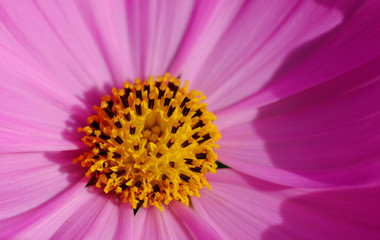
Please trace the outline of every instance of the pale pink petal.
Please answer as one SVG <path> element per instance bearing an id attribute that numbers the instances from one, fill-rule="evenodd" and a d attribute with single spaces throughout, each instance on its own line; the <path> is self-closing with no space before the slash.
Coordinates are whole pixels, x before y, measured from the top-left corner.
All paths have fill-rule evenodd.
<path id="1" fill-rule="evenodd" d="M 75 1 L 75 6 L 60 3 L 58 7 L 63 10 L 65 16 L 70 18 L 74 7 L 78 12 L 77 19 L 69 19 L 70 25 L 77 24 L 77 20 L 81 21 L 83 18 L 83 25 L 79 26 L 77 30 L 88 31 L 91 35 L 96 47 L 98 48 L 101 58 L 109 72 L 114 84 L 118 85 L 128 79 L 133 79 L 140 74 L 136 65 L 136 59 L 133 59 L 133 54 L 136 50 L 136 46 L 129 40 L 134 37 L 129 30 L 128 7 L 128 1 L 120 0 L 110 2 L 106 1 Z M 56 17 L 54 13 L 49 13 L 53 22 Z M 41 1 L 45 8 L 47 12 L 50 8 L 45 6 L 45 2 Z M 109 83 L 111 79 L 107 78 L 103 83 Z"/>
<path id="2" fill-rule="evenodd" d="M 8 218 L 1 216 L 0 221 L 0 239 L 21 239 L 16 235 L 22 234 L 25 230 L 29 229 L 33 229 L 34 226 L 47 217 L 50 216 L 56 212 L 62 207 L 73 199 L 78 194 L 82 191 L 88 179 L 84 177 L 82 180 L 78 181 L 74 184 L 67 188 L 61 193 L 53 197 L 45 202 L 41 203 L 37 206 L 25 212 L 13 217 Z M 51 229 L 45 229 L 39 233 L 42 235 L 46 234 L 46 238 L 51 235 L 57 230 L 53 228 Z M 50 195 L 49 191 L 54 191 L 55 188 L 47 189 L 44 193 L 38 193 L 43 197 L 42 195 Z M 20 208 L 24 203 L 17 201 Z M 32 236 L 25 236 L 24 239 L 30 239 Z"/>
<path id="3" fill-rule="evenodd" d="M 191 230 L 183 223 L 182 219 L 177 216 L 170 208 L 165 207 L 164 211 L 160 212 L 156 207 L 151 206 L 147 208 L 139 210 L 136 215 L 136 233 L 134 239 L 173 239 L 192 239 L 193 237 Z"/>
<path id="4" fill-rule="evenodd" d="M 236 102 L 255 93 L 267 83 L 288 55 L 303 44 L 333 29 L 342 21 L 342 15 L 338 10 L 325 7 L 313 1 L 246 1 L 236 13 L 236 17 L 229 22 L 228 28 L 221 29 L 222 33 L 219 39 L 215 45 L 197 44 L 197 50 L 202 53 L 196 56 L 190 55 L 188 59 L 189 63 L 183 66 L 185 78 L 194 79 L 193 86 L 203 91 L 208 97 L 208 102 L 212 110 L 220 109 Z M 193 66 L 189 64 L 195 62 Z"/>
<path id="5" fill-rule="evenodd" d="M 169 206 L 176 215 L 177 216 L 179 221 L 183 221 L 188 227 L 191 231 L 193 235 L 194 238 L 199 239 L 222 239 L 222 238 L 213 228 L 213 227 L 208 224 L 208 222 L 199 215 L 194 212 L 193 209 L 181 203 L 177 202 L 174 202 Z"/>
<path id="6" fill-rule="evenodd" d="M 45 76 L 43 71 L 31 65 L 23 59 L 0 46 L 0 100 L 3 104 L 0 105 L 0 133 L 2 137 L 0 139 L 0 152 L 15 152 L 78 149 L 79 139 L 67 139 L 62 135 L 64 130 L 68 131 L 67 122 L 70 116 L 71 104 L 76 103 L 75 97 L 61 90 L 59 81 L 55 83 Z"/>
<path id="7" fill-rule="evenodd" d="M 266 230 L 269 225 L 281 223 L 281 216 L 278 212 L 281 202 L 288 197 L 295 193 L 286 191 L 283 187 L 251 177 L 247 175 L 240 174 L 229 169 L 219 169 L 216 174 L 209 174 L 208 179 L 212 188 L 211 190 L 203 189 L 200 193 L 200 198 L 192 197 L 194 211 L 198 214 L 209 224 L 214 228 L 223 239 L 259 239 L 259 236 Z"/>
<path id="8" fill-rule="evenodd" d="M 55 153 L 46 153 L 42 152 L 36 153 L 28 153 L 0 154 L 0 213 L 1 219 L 7 219 L 31 210 L 37 207 L 71 188 L 71 185 L 83 179 L 84 173 L 80 166 L 72 164 L 72 160 L 80 154 L 78 151 Z"/>
<path id="9" fill-rule="evenodd" d="M 134 228 L 133 226 L 134 232 L 132 240 L 133 239 L 140 239 L 144 231 L 146 231 L 145 224 L 145 220 L 147 219 L 148 209 L 146 208 L 140 208 L 137 213 L 134 217 L 133 221 L 134 223 Z"/>
<path id="10" fill-rule="evenodd" d="M 0 35 L 2 39 L 2 44 L 29 61 L 34 62 L 44 67 L 54 76 L 60 79 L 67 90 L 74 94 L 82 92 L 89 87 L 96 87 L 103 88 L 103 85 L 112 81 L 116 84 L 125 81 L 126 75 L 131 63 L 129 52 L 128 35 L 125 16 L 126 14 L 125 3 L 121 1 L 93 3 L 91 6 L 75 1 L 56 2 L 36 1 L 24 3 L 22 8 L 14 2 L 10 1 L 0 4 Z M 98 19 L 105 20 L 100 23 L 92 19 Z M 113 65 L 116 59 L 120 64 Z M 116 40 L 121 43 L 126 44 L 114 44 Z M 93 14 L 89 14 L 89 10 L 93 10 Z M 70 88 L 74 83 L 76 88 Z"/>
<path id="11" fill-rule="evenodd" d="M 91 210 L 100 212 L 93 221 L 91 224 L 91 220 L 87 219 L 82 223 L 78 222 L 73 224 L 83 225 L 88 224 L 92 226 L 90 227 L 83 238 L 86 239 L 114 239 L 119 236 L 116 235 L 119 227 L 120 213 L 122 206 L 127 204 L 115 199 L 115 196 L 108 195 L 106 199 L 104 192 L 100 190 L 103 198 L 105 198 L 106 203 L 103 207 Z M 72 224 L 66 223 L 58 232 L 54 234 L 57 238 L 61 239 L 76 238 L 77 233 L 74 231 L 65 235 L 61 235 L 61 232 L 67 231 L 67 232 L 71 231 Z M 133 217 L 133 211 L 131 207 L 129 210 L 129 215 Z M 126 231 L 124 238 L 129 235 Z M 89 204 L 89 202 L 86 202 L 85 205 Z M 84 214 L 83 212 L 79 212 L 80 214 Z M 100 199 L 102 197 L 96 196 Z"/>
<path id="12" fill-rule="evenodd" d="M 191 17 L 176 56 L 170 69 L 170 72 L 181 73 L 185 80 L 189 80 L 192 84 L 197 81 L 204 80 L 202 76 L 201 80 L 195 78 L 196 71 L 195 70 L 200 68 L 207 57 L 219 41 L 222 35 L 238 15 L 240 10 L 243 6 L 244 0 L 234 1 L 223 0 L 221 1 L 209 0 L 211 1 L 199 1 L 194 6 Z"/>
<path id="13" fill-rule="evenodd" d="M 219 142 L 220 146 L 218 150 L 220 160 L 231 167 L 248 174 L 278 183 L 294 186 L 318 186 L 335 185 L 347 186 L 371 184 L 380 181 L 379 172 L 380 164 L 378 160 L 380 139 L 378 124 L 380 120 L 380 106 L 377 100 L 380 89 L 380 77 L 377 73 L 380 62 L 380 56 L 354 70 L 324 84 L 294 96 L 260 109 L 255 120 L 224 129 L 220 132 L 223 136 Z M 306 178 L 312 181 L 301 180 Z"/>
<path id="14" fill-rule="evenodd" d="M 181 1 L 181 2 L 169 0 L 159 2 L 155 1 L 128 1 L 126 8 L 128 27 L 128 31 L 130 35 L 131 52 L 134 64 L 133 67 L 138 76 L 145 78 L 151 75 L 157 75 L 164 74 L 169 68 L 180 46 L 184 34 L 191 20 L 190 18 L 196 6 L 194 1 Z"/>
<path id="15" fill-rule="evenodd" d="M 115 240 L 133 239 L 135 233 L 135 229 L 137 228 L 135 221 L 135 217 L 133 213 L 133 210 L 129 203 L 120 202 L 119 205 L 119 213 L 117 227 L 114 237 Z"/>

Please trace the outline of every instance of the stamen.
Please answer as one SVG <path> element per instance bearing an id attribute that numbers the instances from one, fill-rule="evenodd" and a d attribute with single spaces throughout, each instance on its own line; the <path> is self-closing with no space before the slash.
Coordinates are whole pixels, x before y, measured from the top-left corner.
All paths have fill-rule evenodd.
<path id="1" fill-rule="evenodd" d="M 128 82 L 124 83 L 124 89 L 112 89 L 113 98 L 107 95 L 102 98 L 100 107 L 94 107 L 98 114 L 88 118 L 88 126 L 78 130 L 87 135 L 81 140 L 92 149 L 78 157 L 73 163 L 80 162 L 82 166 L 88 168 L 86 176 L 91 178 L 97 188 L 103 188 L 105 193 L 113 192 L 125 202 L 129 202 L 136 211 L 140 207 L 155 206 L 162 211 L 164 205 L 168 205 L 170 201 L 177 200 L 189 206 L 189 196 L 199 196 L 199 189 L 206 187 L 211 188 L 204 175 L 208 172 L 215 173 L 217 157 L 213 150 L 218 146 L 214 143 L 221 137 L 213 121 L 217 118 L 207 110 L 207 105 L 200 102 L 205 98 L 202 93 L 194 90 L 187 92 L 187 83 L 181 88 L 180 79 L 167 74 L 156 78 L 150 77 L 144 82 L 137 78 L 134 85 Z"/>

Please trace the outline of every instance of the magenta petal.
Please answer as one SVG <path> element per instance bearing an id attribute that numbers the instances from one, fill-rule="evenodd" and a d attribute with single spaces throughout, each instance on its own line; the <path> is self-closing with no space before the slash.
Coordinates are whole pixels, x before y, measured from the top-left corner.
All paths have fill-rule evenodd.
<path id="1" fill-rule="evenodd" d="M 308 239 L 312 240 L 345 239 L 349 240 L 364 239 L 375 240 L 380 238 L 380 206 L 377 201 L 380 197 L 380 187 L 375 187 L 316 192 L 287 199 L 281 205 L 280 210 L 283 220 L 281 224 L 274 225 L 267 229 L 262 236 L 262 240 L 293 239 Z"/>
<path id="2" fill-rule="evenodd" d="M 221 131 L 223 137 L 219 142 L 221 147 L 218 151 L 221 161 L 234 168 L 245 173 L 271 181 L 292 186 L 318 186 L 308 181 L 296 181 L 295 175 L 321 183 L 319 186 L 342 186 L 367 185 L 380 182 L 379 174 L 380 166 L 378 159 L 380 139 L 378 135 L 380 122 L 378 94 L 380 90 L 380 80 L 377 69 L 380 63 L 380 56 L 354 70 L 324 84 L 294 96 L 260 109 L 255 121 L 237 125 Z"/>
<path id="3" fill-rule="evenodd" d="M 376 183 L 380 182 L 380 177 L 378 173 L 380 169 L 380 164 L 378 160 L 380 139 L 378 134 L 380 130 L 380 103 L 377 99 L 380 89 L 380 77 L 378 73 L 378 67 L 380 63 L 380 56 L 352 71 L 324 84 L 292 97 L 260 109 L 258 117 L 253 126 L 258 136 L 266 142 L 266 150 L 273 166 L 287 170 L 318 181 L 329 183 L 333 185 L 356 185 Z"/>
<path id="4" fill-rule="evenodd" d="M 332 30 L 295 50 L 286 58 L 279 69 L 278 68 L 271 80 L 255 97 L 254 104 L 258 103 L 264 105 L 303 91 L 350 71 L 377 56 L 380 52 L 380 47 L 378 39 L 380 38 L 380 22 L 378 21 L 380 8 L 380 2 L 371 0 L 358 2 L 352 1 L 318 1 L 322 4 L 330 8 L 339 10 L 344 16 L 343 21 Z"/>
<path id="5" fill-rule="evenodd" d="M 188 60 L 194 67 L 190 65 L 184 68 L 185 72 L 192 72 L 188 78 L 197 80 L 195 87 L 204 91 L 208 98 L 208 102 L 212 110 L 220 109 L 237 102 L 255 93 L 271 80 L 274 74 L 289 54 L 302 45 L 324 34 L 332 29 L 342 21 L 343 16 L 338 10 L 328 8 L 313 1 L 248 1 L 243 4 L 218 41 L 215 45 L 202 45 L 201 41 L 197 48 L 202 53 L 197 56 L 190 56 Z"/>
<path id="6" fill-rule="evenodd" d="M 64 152 L 55 154 L 51 153 L 33 153 L 1 154 L 0 157 L 0 216 L 5 219 L 15 216 L 28 211 L 63 193 L 69 189 L 72 184 L 79 181 L 83 176 L 83 172 L 80 166 L 72 165 L 72 159 L 80 154 L 75 151 L 73 152 Z"/>
<path id="7" fill-rule="evenodd" d="M 223 236 L 227 238 L 250 239 L 263 239 L 267 240 L 284 239 L 360 239 L 378 239 L 380 235 L 378 230 L 380 226 L 380 208 L 377 200 L 380 195 L 379 186 L 369 187 L 340 189 L 327 191 L 293 188 L 288 188 L 245 175 L 228 169 L 221 169 L 215 174 L 209 174 L 208 179 L 212 187 L 210 191 L 202 191 L 200 198 L 193 198 L 194 210 L 199 214 Z"/>

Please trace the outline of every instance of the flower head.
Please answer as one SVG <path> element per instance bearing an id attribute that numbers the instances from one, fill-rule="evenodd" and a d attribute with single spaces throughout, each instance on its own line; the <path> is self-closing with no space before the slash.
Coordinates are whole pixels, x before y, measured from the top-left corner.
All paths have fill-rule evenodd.
<path id="1" fill-rule="evenodd" d="M 78 130 L 87 134 L 82 141 L 92 149 L 74 160 L 74 164 L 80 161 L 82 166 L 89 168 L 86 175 L 95 179 L 97 188 L 104 187 L 105 194 L 113 191 L 121 197 L 124 202 L 130 202 L 133 208 L 137 210 L 139 206 L 153 205 L 163 210 L 162 204 L 168 205 L 172 200 L 177 200 L 189 206 L 189 197 L 194 196 L 200 197 L 198 190 L 206 186 L 211 188 L 204 176 L 208 171 L 215 173 L 217 156 L 214 152 L 215 146 L 214 142 L 219 139 L 220 135 L 216 127 L 212 122 L 216 117 L 207 110 L 206 104 L 200 102 L 204 97 L 200 92 L 193 90 L 187 94 L 187 86 L 180 88 L 180 79 L 166 74 L 163 78 L 159 76 L 155 82 L 152 76 L 143 83 L 137 78 L 134 86 L 126 81 L 124 90 L 113 88 L 113 98 L 107 95 L 103 99 L 100 107 L 94 107 L 98 114 L 88 118 L 88 126 Z"/>
<path id="2" fill-rule="evenodd" d="M 0 239 L 7 239 L 263 239 L 379 239 L 379 148 L 380 30 L 378 1 L 330 1 L 326 0 L 288 1 L 128 1 L 24 1 L 22 5 L 15 1 L 0 1 Z M 157 85 L 158 79 L 167 72 L 176 77 Z M 160 91 L 168 88 L 160 99 Z"/>

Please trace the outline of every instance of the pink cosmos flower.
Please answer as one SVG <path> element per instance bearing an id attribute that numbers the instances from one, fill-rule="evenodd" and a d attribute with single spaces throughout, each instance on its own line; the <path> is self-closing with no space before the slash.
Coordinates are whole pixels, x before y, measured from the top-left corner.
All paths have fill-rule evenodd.
<path id="1" fill-rule="evenodd" d="M 380 239 L 380 159 L 380 68 L 380 2 L 375 0 L 361 1 L 330 1 L 326 0 L 290 1 L 270 0 L 234 1 L 40 1 L 0 1 L 0 85 L 0 239 L 188 239 Z M 71 164 L 86 149 L 76 128 L 86 125 L 86 118 L 93 114 L 92 105 L 98 105 L 102 96 L 110 93 L 112 86 L 121 87 L 124 81 L 160 75 L 168 72 L 190 81 L 190 88 L 202 91 L 207 97 L 208 108 L 218 116 L 216 123 L 222 136 L 217 153 L 220 161 L 230 167 L 206 176 L 213 189 L 201 189 L 200 198 L 192 197 L 192 208 L 173 201 L 161 212 L 155 207 L 140 208 L 135 216 L 130 206 L 92 186 L 86 187 L 88 181 L 81 166 Z"/>

